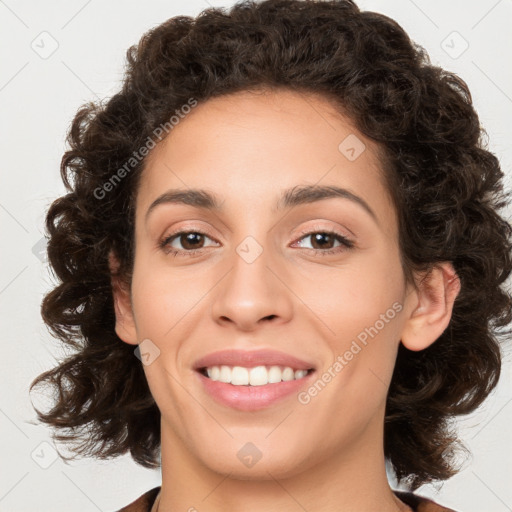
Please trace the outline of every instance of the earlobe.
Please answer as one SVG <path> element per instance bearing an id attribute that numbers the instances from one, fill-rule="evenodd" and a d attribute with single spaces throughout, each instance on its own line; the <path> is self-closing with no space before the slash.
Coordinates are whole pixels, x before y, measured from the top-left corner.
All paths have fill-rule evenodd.
<path id="1" fill-rule="evenodd" d="M 452 315 L 453 305 L 461 287 L 460 280 L 450 262 L 444 262 L 438 264 L 419 280 L 418 289 L 414 295 L 415 304 L 412 311 L 407 319 L 402 332 L 401 341 L 406 348 L 413 351 L 419 351 L 425 349 L 438 339 L 448 326 Z"/>
<path id="2" fill-rule="evenodd" d="M 115 330 L 120 339 L 129 344 L 138 345 L 135 324 L 132 308 L 129 289 L 127 289 L 126 285 L 117 274 L 119 263 L 112 251 L 109 254 L 109 266 L 111 274 L 111 283 L 116 319 Z"/>

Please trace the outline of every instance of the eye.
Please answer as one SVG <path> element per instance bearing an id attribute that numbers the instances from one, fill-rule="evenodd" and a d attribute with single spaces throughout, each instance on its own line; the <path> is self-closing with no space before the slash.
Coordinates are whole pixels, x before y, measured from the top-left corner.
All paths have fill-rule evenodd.
<path id="1" fill-rule="evenodd" d="M 163 238 L 159 243 L 160 248 L 166 253 L 176 256 L 193 256 L 200 252 L 207 247 L 218 246 L 218 243 L 206 234 L 200 231 L 178 231 Z M 301 238 L 295 244 L 302 248 L 313 251 L 316 254 L 327 255 L 344 251 L 353 247 L 354 243 L 343 235 L 334 231 L 324 230 L 318 230 L 301 233 Z M 304 241 L 310 238 L 310 243 L 311 247 L 307 247 Z"/>
<path id="2" fill-rule="evenodd" d="M 340 252 L 352 248 L 355 243 L 348 239 L 343 235 L 334 231 L 324 230 L 320 231 L 313 231 L 302 233 L 302 236 L 297 243 L 302 247 L 313 250 L 318 254 L 331 254 Z M 311 247 L 305 247 L 304 240 L 310 239 L 310 243 Z"/>
<path id="3" fill-rule="evenodd" d="M 165 237 L 160 243 L 160 247 L 168 253 L 171 253 L 177 255 L 181 253 L 188 256 L 197 252 L 206 247 L 217 244 L 206 234 L 199 231 L 180 231 Z M 206 239 L 214 242 L 215 244 L 205 245 Z"/>

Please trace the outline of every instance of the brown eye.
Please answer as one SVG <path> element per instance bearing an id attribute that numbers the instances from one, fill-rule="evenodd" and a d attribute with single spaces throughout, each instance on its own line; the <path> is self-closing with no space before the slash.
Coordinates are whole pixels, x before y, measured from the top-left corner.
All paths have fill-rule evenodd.
<path id="1" fill-rule="evenodd" d="M 335 237 L 331 234 L 327 233 L 316 233 L 311 235 L 312 244 L 313 248 L 318 249 L 326 249 L 332 248 L 335 241 Z"/>
<path id="2" fill-rule="evenodd" d="M 182 234 L 177 237 L 182 245 L 183 249 L 189 250 L 196 249 L 202 247 L 204 243 L 204 235 L 200 233 L 192 232 L 190 233 Z"/>
<path id="3" fill-rule="evenodd" d="M 319 253 L 329 254 L 353 247 L 354 243 L 339 233 L 326 231 L 318 231 L 314 232 L 304 233 L 302 237 L 297 243 L 302 247 L 316 251 Z M 304 241 L 308 239 L 312 240 L 310 241 L 311 247 L 306 247 Z"/>
<path id="4" fill-rule="evenodd" d="M 215 242 L 208 236 L 204 233 L 196 231 L 179 231 L 168 236 L 161 241 L 160 246 L 164 251 L 172 253 L 175 255 L 182 253 L 186 255 L 189 255 L 209 246 L 215 245 Z M 208 241 L 212 242 L 207 245 Z"/>

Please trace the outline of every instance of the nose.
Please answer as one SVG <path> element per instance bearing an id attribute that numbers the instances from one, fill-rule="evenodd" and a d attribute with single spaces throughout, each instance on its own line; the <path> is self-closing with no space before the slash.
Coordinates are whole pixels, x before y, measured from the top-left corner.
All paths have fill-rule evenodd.
<path id="1" fill-rule="evenodd" d="M 286 323 L 291 319 L 293 312 L 292 292 L 287 288 L 284 270 L 279 271 L 275 263 L 271 264 L 266 255 L 265 251 L 254 261 L 249 263 L 235 253 L 232 268 L 219 284 L 212 308 L 213 320 L 222 326 L 231 325 L 242 331 L 254 331 L 262 325 L 272 322 L 276 324 Z"/>

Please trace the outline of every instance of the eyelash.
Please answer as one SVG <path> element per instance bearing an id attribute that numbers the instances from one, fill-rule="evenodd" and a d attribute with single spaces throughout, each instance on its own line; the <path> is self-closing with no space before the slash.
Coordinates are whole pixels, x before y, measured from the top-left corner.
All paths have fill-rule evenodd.
<path id="1" fill-rule="evenodd" d="M 303 231 L 300 234 L 300 238 L 296 241 L 302 240 L 302 239 L 315 234 L 322 234 L 331 235 L 345 247 L 337 247 L 330 249 L 306 249 L 313 252 L 318 255 L 323 255 L 321 256 L 336 254 L 340 252 L 354 247 L 354 242 L 337 232 L 329 230 L 322 229 L 321 227 L 314 227 L 309 230 Z"/>
<path id="2" fill-rule="evenodd" d="M 331 235 L 345 247 L 337 247 L 329 249 L 312 249 L 306 248 L 306 250 L 313 251 L 315 255 L 320 255 L 324 256 L 338 253 L 354 247 L 354 242 L 337 232 L 314 227 L 314 230 L 304 231 L 300 233 L 300 237 L 297 241 L 315 234 L 322 234 Z M 196 234 L 205 236 L 211 239 L 214 239 L 207 234 L 199 230 L 190 230 L 186 231 L 179 231 L 163 238 L 158 244 L 161 250 L 176 257 L 182 253 L 188 257 L 192 257 L 201 252 L 203 248 L 188 250 L 181 250 L 170 248 L 169 245 L 174 239 L 186 234 Z"/>

